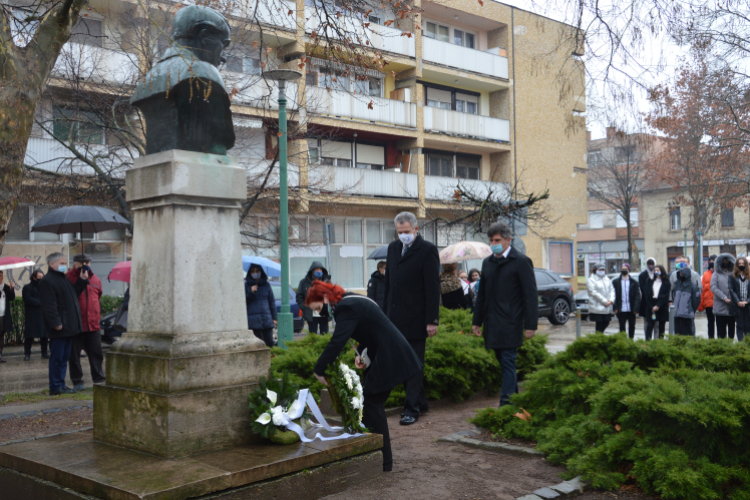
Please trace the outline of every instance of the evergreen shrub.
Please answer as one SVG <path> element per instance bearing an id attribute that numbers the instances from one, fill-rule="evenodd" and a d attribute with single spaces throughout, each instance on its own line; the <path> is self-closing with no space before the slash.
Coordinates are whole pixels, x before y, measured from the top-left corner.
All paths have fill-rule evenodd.
<path id="1" fill-rule="evenodd" d="M 485 349 L 483 339 L 472 335 L 472 316 L 469 310 L 449 310 L 441 308 L 438 334 L 426 342 L 424 384 L 426 395 L 429 399 L 450 398 L 459 402 L 480 391 L 497 392 L 501 384 L 501 372 L 494 353 Z M 272 377 L 280 377 L 285 373 L 289 373 L 290 381 L 303 388 L 308 387 L 317 399 L 323 386 L 314 376 L 313 371 L 315 363 L 330 339 L 330 335 L 308 335 L 302 339 L 288 343 L 288 351 L 277 348 L 272 349 L 271 372 Z M 550 357 L 546 349 L 547 336 L 538 336 L 524 342 L 518 353 L 517 365 L 520 380 L 525 377 Z M 403 404 L 405 393 L 403 386 L 397 386 L 391 394 L 386 406 L 399 406 Z M 348 348 L 343 362 L 354 369 L 354 352 Z"/>
<path id="2" fill-rule="evenodd" d="M 666 499 L 709 500 L 726 498 L 750 500 L 750 343 L 675 337 L 651 342 L 633 341 L 623 334 L 611 336 L 596 334 L 579 339 L 528 376 L 524 392 L 514 396 L 511 405 L 498 409 L 489 408 L 479 411 L 472 422 L 506 438 L 517 437 L 534 440 L 552 463 L 566 465 L 570 477 L 579 475 L 596 488 L 614 489 L 625 483 L 636 483 L 647 493 Z M 513 416 L 522 409 L 531 415 L 528 421 Z"/>

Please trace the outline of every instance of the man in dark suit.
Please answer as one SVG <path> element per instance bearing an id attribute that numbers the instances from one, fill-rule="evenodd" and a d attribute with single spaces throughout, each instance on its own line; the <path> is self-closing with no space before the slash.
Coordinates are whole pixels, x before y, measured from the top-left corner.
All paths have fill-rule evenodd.
<path id="1" fill-rule="evenodd" d="M 639 282 L 630 276 L 630 264 L 624 263 L 621 268 L 621 277 L 615 278 L 612 282 L 615 292 L 614 312 L 617 316 L 619 321 L 619 331 L 626 331 L 626 322 L 629 337 L 634 340 L 636 317 L 636 313 L 641 311 L 641 294 Z"/>
<path id="2" fill-rule="evenodd" d="M 537 288 L 532 260 L 510 246 L 512 234 L 509 226 L 503 222 L 498 222 L 491 225 L 488 230 L 489 241 L 493 255 L 484 259 L 473 321 L 473 331 L 475 335 L 484 335 L 485 347 L 494 351 L 502 369 L 502 384 L 500 400 L 500 407 L 509 404 L 511 395 L 518 392 L 516 367 L 517 349 L 522 346 L 524 338 L 533 338 L 537 329 L 538 315 L 538 303 Z"/>
<path id="3" fill-rule="evenodd" d="M 418 233 L 417 219 L 413 213 L 403 211 L 394 219 L 399 240 L 390 243 L 387 251 L 384 301 L 388 318 L 406 338 L 423 364 L 425 357 L 426 339 L 436 334 L 439 321 L 440 285 L 440 270 L 439 255 L 436 246 L 422 238 Z M 423 369 L 405 383 L 406 396 L 401 424 L 408 425 L 417 422 L 419 415 L 428 411 L 428 405 L 423 386 Z"/>

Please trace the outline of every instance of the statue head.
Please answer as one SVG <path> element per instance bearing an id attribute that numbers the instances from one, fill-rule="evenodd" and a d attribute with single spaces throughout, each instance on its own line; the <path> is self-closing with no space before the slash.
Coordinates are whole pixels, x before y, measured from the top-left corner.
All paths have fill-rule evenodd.
<path id="1" fill-rule="evenodd" d="M 218 12 L 208 7 L 194 5 L 190 5 L 179 10 L 174 17 L 172 31 L 172 36 L 176 43 L 191 50 L 200 60 L 216 66 L 226 61 L 223 55 L 224 49 L 230 45 L 230 28 L 226 19 Z"/>

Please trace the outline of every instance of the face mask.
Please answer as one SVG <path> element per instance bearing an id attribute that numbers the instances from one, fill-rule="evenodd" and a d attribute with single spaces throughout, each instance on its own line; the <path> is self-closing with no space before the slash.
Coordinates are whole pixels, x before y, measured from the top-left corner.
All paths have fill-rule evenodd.
<path id="1" fill-rule="evenodd" d="M 676 269 L 682 269 L 686 267 L 687 265 L 685 263 L 681 262 L 676 265 Z"/>
<path id="2" fill-rule="evenodd" d="M 603 277 L 606 275 L 606 271 L 604 270 L 597 270 L 596 273 L 598 276 Z"/>
<path id="3" fill-rule="evenodd" d="M 655 268 L 655 266 L 647 266 L 649 271 L 653 272 Z"/>
<path id="4" fill-rule="evenodd" d="M 319 279 L 323 277 L 323 275 L 322 271 L 315 271 L 313 274 L 314 277 Z"/>
<path id="5" fill-rule="evenodd" d="M 261 278 L 261 273 L 252 273 L 251 276 L 253 279 L 258 280 Z"/>
<path id="6" fill-rule="evenodd" d="M 621 270 L 621 275 L 624 276 L 628 275 L 628 271 L 626 270 Z"/>
<path id="7" fill-rule="evenodd" d="M 661 274 L 661 272 L 657 270 L 657 271 L 654 272 L 655 276 L 660 276 Z"/>
<path id="8" fill-rule="evenodd" d="M 63 273 L 67 272 L 67 265 L 59 265 L 57 269 L 58 272 Z"/>
<path id="9" fill-rule="evenodd" d="M 504 252 L 504 248 L 502 244 L 499 244 L 495 245 L 491 245 L 490 247 L 493 254 L 497 254 L 498 255 L 503 253 Z"/>
<path id="10" fill-rule="evenodd" d="M 739 267 L 738 265 L 738 269 L 741 271 L 744 271 L 746 268 L 746 266 L 741 265 Z"/>
<path id="11" fill-rule="evenodd" d="M 710 262 L 708 265 L 708 269 L 710 270 L 714 269 L 714 262 Z"/>
<path id="12" fill-rule="evenodd" d="M 398 234 L 398 237 L 401 242 L 405 245 L 410 245 L 414 240 L 415 236 L 412 232 L 408 234 Z"/>

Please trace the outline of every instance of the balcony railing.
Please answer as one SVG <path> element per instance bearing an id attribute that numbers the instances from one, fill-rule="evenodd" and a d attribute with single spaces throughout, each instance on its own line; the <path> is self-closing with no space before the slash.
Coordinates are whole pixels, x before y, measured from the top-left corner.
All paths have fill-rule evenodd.
<path id="1" fill-rule="evenodd" d="M 320 87 L 307 87 L 307 108 L 310 113 L 365 121 L 412 128 L 416 128 L 416 104 L 408 102 L 362 95 L 355 95 L 348 92 L 333 90 L 329 91 Z M 369 107 L 372 100 L 372 108 Z"/>
<path id="2" fill-rule="evenodd" d="M 226 71 L 222 71 L 222 75 L 228 92 L 235 88 L 239 91 L 232 99 L 232 104 L 239 104 L 266 109 L 278 109 L 278 86 L 277 82 L 263 79 L 260 75 L 251 75 L 243 73 Z M 298 106 L 298 84 L 294 82 L 289 82 L 286 89 L 287 105 L 288 109 L 296 109 Z"/>
<path id="3" fill-rule="evenodd" d="M 273 0 L 268 2 L 258 0 L 250 2 L 238 2 L 232 10 L 232 14 L 252 22 L 256 21 L 264 24 L 283 28 L 289 30 L 296 30 L 297 25 L 296 14 L 296 2 L 289 0 Z"/>
<path id="4" fill-rule="evenodd" d="M 441 65 L 504 79 L 508 79 L 508 59 L 498 55 L 445 42 L 424 36 L 422 40 L 423 46 L 423 60 Z"/>
<path id="5" fill-rule="evenodd" d="M 463 188 L 479 197 L 486 197 L 491 189 L 494 197 L 502 199 L 508 198 L 510 194 L 510 185 L 506 183 L 467 179 L 461 179 L 449 177 L 442 177 L 425 175 L 425 198 L 429 200 L 450 200 L 459 182 Z"/>
<path id="6" fill-rule="evenodd" d="M 433 107 L 424 106 L 424 131 L 429 132 L 441 132 L 451 135 L 508 142 L 510 141 L 510 134 L 509 121 L 501 119 Z"/>
<path id="7" fill-rule="evenodd" d="M 400 198 L 411 198 L 416 199 L 418 195 L 418 182 L 417 175 L 392 171 L 386 171 L 317 165 L 310 165 L 309 170 L 309 182 L 310 190 L 314 192 L 323 192 L 343 195 L 370 196 Z"/>
<path id="8" fill-rule="evenodd" d="M 51 138 L 29 137 L 24 164 L 56 173 L 92 175 L 94 171 L 89 165 L 77 159 L 71 151 L 56 140 Z M 98 165 L 116 177 L 123 177 L 126 164 L 132 161 L 132 156 L 138 157 L 138 151 L 129 152 L 123 147 L 114 148 L 103 144 L 93 144 L 79 143 L 75 145 L 79 152 L 91 158 L 95 157 Z"/>
<path id="9" fill-rule="evenodd" d="M 400 30 L 372 23 L 366 29 L 364 25 L 365 21 L 341 18 L 342 27 L 341 31 L 355 43 L 359 40 L 360 45 L 371 47 L 377 50 L 384 51 L 415 58 L 415 41 L 414 36 L 408 37 Z M 315 31 L 320 38 L 326 35 L 330 38 L 336 38 L 340 35 L 337 31 L 327 26 L 325 35 L 321 31 L 320 27 L 322 23 L 320 18 L 313 14 L 306 20 L 305 27 L 307 33 Z"/>
<path id="10" fill-rule="evenodd" d="M 119 85 L 128 84 L 135 84 L 138 77 L 138 55 L 111 50 L 100 47 L 69 42 L 64 45 L 52 71 L 52 76 L 56 77 L 101 83 L 110 83 Z"/>
<path id="11" fill-rule="evenodd" d="M 268 172 L 268 170 L 273 162 L 265 159 L 259 160 L 257 158 L 249 159 L 244 159 L 240 156 L 238 159 L 240 165 L 246 169 L 249 182 L 256 186 L 260 186 L 263 182 Z M 296 189 L 299 185 L 299 168 L 296 163 L 290 162 L 287 164 L 288 185 L 290 189 Z M 272 172 L 265 184 L 265 188 L 279 188 L 279 165 L 277 161 Z M 230 150 L 229 155 L 234 156 L 237 154 L 234 150 Z"/>

